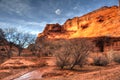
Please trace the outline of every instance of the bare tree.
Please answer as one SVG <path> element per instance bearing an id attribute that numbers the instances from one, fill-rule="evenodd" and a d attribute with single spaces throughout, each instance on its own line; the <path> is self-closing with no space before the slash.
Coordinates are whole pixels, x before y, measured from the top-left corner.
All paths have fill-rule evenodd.
<path id="1" fill-rule="evenodd" d="M 24 48 L 33 43 L 34 43 L 35 39 L 35 36 L 31 34 L 28 33 L 18 32 L 16 33 L 15 42 L 16 46 L 17 44 L 18 52 L 18 56 L 20 56 L 22 51 L 23 51 Z"/>
<path id="2" fill-rule="evenodd" d="M 10 43 L 8 43 L 6 48 L 8 52 L 8 56 L 11 57 L 12 53 L 12 47 L 15 46 L 18 48 L 18 55 L 20 56 L 23 49 L 29 45 L 30 44 L 34 43 L 35 37 L 35 36 L 28 33 L 19 32 L 16 28 L 7 28 L 3 31 L 5 31 L 5 36 L 6 40 Z"/>
<path id="3" fill-rule="evenodd" d="M 1 64 L 4 60 L 6 56 L 5 51 L 5 43 L 8 41 L 6 41 L 3 29 L 0 28 L 0 62 Z"/>
<path id="4" fill-rule="evenodd" d="M 31 44 L 26 48 L 29 49 L 32 53 L 32 55 L 36 56 L 37 50 L 36 44 Z"/>
<path id="5" fill-rule="evenodd" d="M 87 57 L 91 50 L 92 46 L 91 42 L 86 40 L 87 39 L 75 39 L 71 40 L 66 40 L 65 44 L 62 44 L 62 48 L 63 48 L 61 53 L 60 50 L 59 51 L 60 53 L 56 55 L 58 56 L 56 56 L 57 58 L 57 65 L 62 68 L 65 68 L 63 67 L 67 66 L 71 69 L 72 69 L 77 65 L 79 65 L 81 67 L 84 65 L 86 57 Z"/>
<path id="6" fill-rule="evenodd" d="M 3 43 L 6 45 L 5 47 L 7 51 L 7 54 L 9 58 L 12 56 L 12 49 L 15 44 L 14 45 L 15 39 L 15 38 L 17 30 L 14 28 L 6 28 L 5 30 L 4 28 L 5 35 L 5 39 L 8 41 Z"/>
<path id="7" fill-rule="evenodd" d="M 87 57 L 90 52 L 92 48 L 92 46 L 91 42 L 86 40 L 87 39 L 81 39 L 79 40 L 73 40 L 71 45 L 72 47 L 73 52 L 72 55 L 73 61 L 72 59 L 71 69 L 72 69 L 76 66 L 74 65 L 79 65 L 81 67 L 84 65 L 86 57 Z"/>
<path id="8" fill-rule="evenodd" d="M 5 35 L 3 29 L 0 28 L 0 40 L 5 39 Z"/>
<path id="9" fill-rule="evenodd" d="M 5 45 L 3 43 L 5 39 L 5 35 L 3 30 L 0 28 L 0 46 L 1 46 Z"/>
<path id="10" fill-rule="evenodd" d="M 54 45 L 53 46 L 53 41 L 49 40 L 48 40 L 43 37 L 44 38 L 40 38 L 38 41 L 37 39 L 35 44 L 36 44 L 37 53 L 38 57 L 45 56 L 50 56 L 53 50 L 54 49 L 52 49 Z"/>
<path id="11" fill-rule="evenodd" d="M 56 61 L 57 66 L 59 66 L 62 70 L 66 65 L 67 67 L 70 63 L 71 55 L 71 48 L 73 47 L 70 46 L 70 42 L 65 40 L 61 41 L 63 42 L 59 41 L 56 46 L 56 47 L 59 46 L 59 49 L 57 50 L 58 52 L 57 51 L 56 55 L 57 63 Z"/>

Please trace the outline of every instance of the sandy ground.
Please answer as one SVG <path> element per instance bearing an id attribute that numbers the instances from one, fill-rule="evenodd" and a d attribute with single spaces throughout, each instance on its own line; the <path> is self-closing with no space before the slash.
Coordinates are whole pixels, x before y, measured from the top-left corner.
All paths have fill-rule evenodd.
<path id="1" fill-rule="evenodd" d="M 13 80 L 13 79 L 23 75 L 26 73 L 30 72 L 39 68 L 43 66 L 44 66 L 45 62 L 45 61 L 36 57 L 12 57 L 12 58 L 8 60 L 1 64 L 0 65 L 0 80 Z"/>
<path id="2" fill-rule="evenodd" d="M 96 71 L 84 73 L 76 72 L 69 72 L 68 74 L 60 76 L 55 76 L 57 77 L 54 76 L 50 78 L 51 77 L 44 78 L 39 80 L 120 80 L 120 65 L 117 66 L 113 67 L 109 69 L 102 70 L 98 70 Z"/>
<path id="3" fill-rule="evenodd" d="M 55 58 L 50 57 L 52 58 L 50 58 L 46 57 L 42 59 L 46 60 L 47 66 L 37 69 L 33 71 L 27 73 L 21 76 L 14 79 L 15 80 L 26 80 L 37 79 L 41 79 L 43 74 L 47 72 L 52 72 L 54 70 L 55 66 Z"/>
<path id="4" fill-rule="evenodd" d="M 120 80 L 120 65 L 116 65 L 112 66 L 111 65 L 106 67 L 94 67 L 96 68 L 94 71 L 94 69 L 91 71 L 85 71 L 85 73 L 83 69 L 83 71 L 78 71 L 62 70 L 62 71 L 56 68 L 55 65 L 55 59 L 53 58 L 46 58 L 48 66 L 34 71 L 32 73 L 28 73 L 24 75 L 19 77 L 16 79 L 14 80 Z M 26 76 L 26 78 L 24 78 L 22 77 Z M 93 67 L 92 65 L 91 68 Z M 88 68 L 90 68 L 89 66 Z"/>
<path id="5" fill-rule="evenodd" d="M 3 79 L 0 79 L 1 80 L 120 80 L 120 65 L 116 65 L 112 66 L 112 65 L 104 67 L 99 67 L 94 70 L 90 71 L 85 71 L 85 73 L 83 69 L 83 71 L 76 71 L 64 70 L 60 70 L 57 68 L 56 67 L 55 62 L 55 58 L 46 57 L 42 59 L 46 60 L 47 66 L 40 68 L 36 68 L 29 70 L 31 69 L 21 70 L 20 73 L 18 69 L 17 69 L 19 73 L 15 74 L 14 74 Z M 3 72 L 9 72 L 9 70 L 7 71 L 8 70 L 3 70 Z M 90 67 L 93 68 L 93 66 Z M 89 66 L 88 68 L 90 68 Z"/>
<path id="6" fill-rule="evenodd" d="M 26 73 L 33 70 L 34 69 L 18 69 L 16 70 L 12 70 L 15 72 L 8 72 L 12 74 L 10 75 L 5 75 L 7 74 L 2 75 L 5 77 L 1 79 L 0 80 L 12 80 L 17 77 L 21 76 Z"/>

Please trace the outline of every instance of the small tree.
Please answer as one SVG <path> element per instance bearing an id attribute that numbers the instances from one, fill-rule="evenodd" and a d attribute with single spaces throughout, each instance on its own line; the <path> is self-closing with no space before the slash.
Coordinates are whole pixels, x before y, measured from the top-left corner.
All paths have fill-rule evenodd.
<path id="1" fill-rule="evenodd" d="M 20 56 L 23 49 L 29 45 L 33 43 L 34 43 L 35 39 L 35 36 L 28 33 L 17 32 L 15 38 L 15 42 L 13 42 L 17 45 L 18 51 L 18 56 Z"/>
<path id="2" fill-rule="evenodd" d="M 16 30 L 15 28 L 6 28 L 5 30 L 4 28 L 5 38 L 7 41 L 8 42 L 4 42 L 5 47 L 6 47 L 8 57 L 10 58 L 12 55 L 12 49 L 15 44 L 13 43 L 15 42 Z"/>
<path id="3" fill-rule="evenodd" d="M 44 38 L 40 38 L 38 41 L 37 39 L 35 44 L 36 44 L 37 53 L 39 57 L 44 56 L 51 56 L 54 50 L 55 46 L 54 42 L 50 40 L 46 39 L 43 37 Z"/>
<path id="4" fill-rule="evenodd" d="M 56 58 L 57 56 L 57 65 L 62 68 L 65 68 L 63 67 L 67 66 L 71 69 L 72 69 L 77 65 L 79 65 L 81 68 L 85 62 L 85 60 L 89 53 L 92 47 L 91 42 L 89 42 L 85 39 L 74 39 L 72 40 L 66 40 L 65 44 L 62 45 L 63 51 L 58 54 L 57 54 Z"/>
<path id="5" fill-rule="evenodd" d="M 36 44 L 30 44 L 28 47 L 28 48 L 32 53 L 35 57 L 37 50 Z"/>
<path id="6" fill-rule="evenodd" d="M 74 40 L 70 43 L 73 43 L 71 44 L 73 52 L 72 55 L 73 60 L 71 65 L 71 69 L 72 69 L 76 66 L 74 65 L 79 65 L 81 67 L 85 64 L 85 60 L 92 48 L 92 46 L 91 42 L 90 42 L 85 39 L 82 39 L 78 40 Z"/>
<path id="7" fill-rule="evenodd" d="M 0 46 L 3 46 L 4 45 L 4 41 L 7 41 L 5 39 L 5 35 L 3 30 L 0 28 Z"/>
<path id="8" fill-rule="evenodd" d="M 0 64 L 3 62 L 6 56 L 5 53 L 5 44 L 7 41 L 5 39 L 5 35 L 3 29 L 0 28 Z"/>
<path id="9" fill-rule="evenodd" d="M 5 31 L 5 37 L 8 42 L 6 48 L 8 52 L 8 57 L 11 57 L 12 53 L 12 47 L 14 46 L 15 48 L 15 45 L 18 49 L 18 55 L 20 56 L 23 49 L 29 45 L 29 44 L 34 43 L 35 37 L 35 36 L 28 33 L 19 32 L 16 28 L 7 28 L 3 31 Z"/>
<path id="10" fill-rule="evenodd" d="M 0 28 L 0 41 L 4 39 L 5 39 L 5 35 L 3 30 Z"/>
<path id="11" fill-rule="evenodd" d="M 66 66 L 70 65 L 71 54 L 71 50 L 72 46 L 71 48 L 70 43 L 71 42 L 67 41 L 64 40 L 63 42 L 59 42 L 57 46 L 61 46 L 56 54 L 57 63 L 56 61 L 57 66 L 58 66 L 62 69 Z"/>

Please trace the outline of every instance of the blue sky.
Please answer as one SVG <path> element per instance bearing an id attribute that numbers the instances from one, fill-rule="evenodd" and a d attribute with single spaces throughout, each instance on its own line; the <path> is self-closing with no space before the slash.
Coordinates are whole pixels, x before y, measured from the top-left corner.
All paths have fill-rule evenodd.
<path id="1" fill-rule="evenodd" d="M 37 33 L 42 32 L 46 24 L 53 23 L 58 23 L 63 24 L 67 19 L 72 18 L 76 16 L 81 16 L 87 13 L 97 9 L 103 6 L 107 6 L 118 5 L 118 0 L 0 0 L 0 28 L 13 27 L 15 27 L 21 30 L 32 33 L 33 34 L 39 34 Z"/>

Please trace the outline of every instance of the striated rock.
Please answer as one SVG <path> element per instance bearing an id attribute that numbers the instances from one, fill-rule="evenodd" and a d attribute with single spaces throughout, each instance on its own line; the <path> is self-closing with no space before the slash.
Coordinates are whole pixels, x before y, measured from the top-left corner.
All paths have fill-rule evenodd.
<path id="1" fill-rule="evenodd" d="M 62 30 L 62 26 L 60 24 L 56 23 L 57 24 L 47 24 L 43 32 L 45 34 L 47 34 L 51 32 L 61 32 Z"/>
<path id="2" fill-rule="evenodd" d="M 64 23 L 63 28 L 64 30 L 69 32 L 70 31 L 76 32 L 79 28 L 79 19 L 80 18 L 76 17 L 72 19 L 69 19 Z"/>
<path id="3" fill-rule="evenodd" d="M 89 13 L 80 17 L 74 17 L 73 19 L 69 19 L 62 25 L 57 24 L 59 23 L 53 24 L 47 24 L 43 32 L 39 34 L 38 33 L 38 38 L 42 37 L 40 36 L 45 37 L 50 39 L 54 39 L 58 38 L 56 39 L 62 38 L 66 39 L 66 38 L 68 39 L 73 38 L 90 37 L 109 36 L 108 35 L 113 37 L 117 37 L 120 36 L 120 11 L 118 7 L 116 6 L 109 7 L 105 6 L 106 7 L 103 7 L 99 9 Z"/>
<path id="4" fill-rule="evenodd" d="M 59 23 L 53 24 L 47 24 L 43 32 L 38 34 L 38 36 L 36 42 L 37 45 L 43 45 L 42 49 L 46 45 L 42 43 L 49 41 L 51 41 L 47 43 L 55 42 L 55 40 L 59 40 L 58 41 L 63 39 L 63 43 L 65 39 L 69 40 L 74 39 L 76 42 L 76 39 L 84 39 L 88 40 L 93 43 L 94 46 L 93 51 L 98 52 L 106 52 L 110 50 L 111 50 L 111 46 L 113 50 L 118 51 L 120 50 L 120 9 L 116 6 L 109 7 L 105 6 L 106 7 L 103 7 L 94 11 L 84 15 L 80 17 L 75 17 L 71 19 L 69 19 L 62 25 L 57 24 Z M 48 47 L 46 53 L 49 52 Z M 46 49 L 42 50 L 45 51 L 45 50 Z M 49 43 L 48 45 L 50 46 Z M 64 44 L 63 47 L 64 49 Z M 92 63 L 92 60 L 91 61 Z"/>

